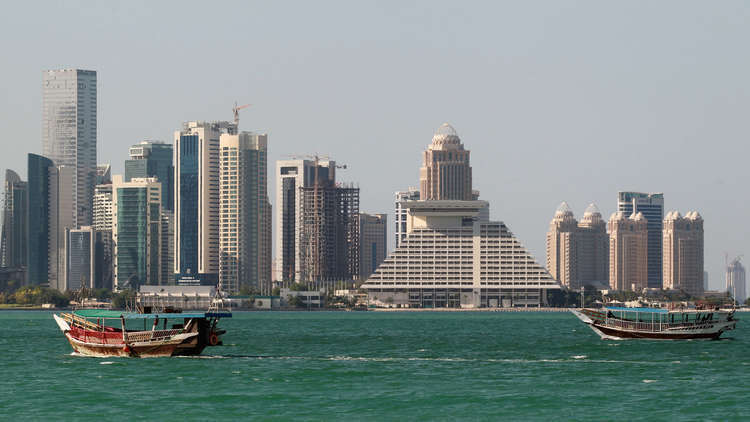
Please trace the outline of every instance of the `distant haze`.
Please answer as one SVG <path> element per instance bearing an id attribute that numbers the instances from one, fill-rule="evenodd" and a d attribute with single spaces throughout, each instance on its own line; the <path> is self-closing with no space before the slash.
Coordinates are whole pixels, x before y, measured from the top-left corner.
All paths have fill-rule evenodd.
<path id="1" fill-rule="evenodd" d="M 417 185 L 422 152 L 441 123 L 452 123 L 472 157 L 474 186 L 491 205 L 492 217 L 504 221 L 543 264 L 545 231 L 557 205 L 565 199 L 579 219 L 588 203 L 596 202 L 606 219 L 615 210 L 617 190 L 664 192 L 666 210 L 698 210 L 705 219 L 705 261 L 712 289 L 723 288 L 723 251 L 738 255 L 749 249 L 747 163 L 750 137 L 750 5 L 741 1 L 704 2 L 690 1 L 626 2 L 576 1 L 454 2 L 191 2 L 28 2 L 6 4 L 0 17 L 0 43 L 3 53 L 0 113 L 4 135 L 0 168 L 12 168 L 26 179 L 26 152 L 41 152 L 41 70 L 72 67 L 97 70 L 99 83 L 99 162 L 111 162 L 114 173 L 120 173 L 130 145 L 146 138 L 168 141 L 185 120 L 230 120 L 233 102 L 253 104 L 240 112 L 240 128 L 269 132 L 269 175 L 274 173 L 276 160 L 292 154 L 322 153 L 349 167 L 338 172 L 339 180 L 359 182 L 363 212 L 387 212 L 392 227 L 393 192 Z"/>

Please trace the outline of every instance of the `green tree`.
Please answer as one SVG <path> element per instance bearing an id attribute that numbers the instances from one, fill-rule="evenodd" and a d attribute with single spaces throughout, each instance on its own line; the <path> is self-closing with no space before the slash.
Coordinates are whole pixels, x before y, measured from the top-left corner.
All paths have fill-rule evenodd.
<path id="1" fill-rule="evenodd" d="M 289 305 L 293 307 L 303 307 L 306 305 L 305 304 L 301 297 L 289 295 L 287 300 Z"/>
<path id="2" fill-rule="evenodd" d="M 112 307 L 115 309 L 125 309 L 128 302 L 132 302 L 135 297 L 135 291 L 128 289 L 114 294 L 112 297 Z"/>

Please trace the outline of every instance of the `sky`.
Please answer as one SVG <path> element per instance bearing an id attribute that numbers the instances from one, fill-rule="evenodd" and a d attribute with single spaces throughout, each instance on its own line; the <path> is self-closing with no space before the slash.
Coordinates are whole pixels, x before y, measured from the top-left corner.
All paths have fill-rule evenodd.
<path id="1" fill-rule="evenodd" d="M 616 210 L 617 190 L 664 192 L 666 210 L 697 211 L 705 218 L 705 265 L 712 289 L 724 288 L 724 253 L 734 256 L 748 252 L 748 179 L 746 165 L 750 150 L 750 53 L 750 5 L 742 1 L 515 1 L 399 1 L 390 2 L 184 1 L 167 2 L 25 1 L 4 5 L 0 20 L 0 118 L 3 134 L 0 169 L 13 168 L 25 179 L 27 152 L 41 153 L 41 70 L 80 67 L 98 71 L 98 163 L 111 162 L 114 173 L 121 173 L 130 145 L 149 138 L 169 141 L 185 120 L 231 120 L 233 102 L 253 104 L 241 111 L 240 128 L 269 134 L 269 175 L 278 159 L 318 152 L 348 166 L 337 178 L 360 185 L 362 212 L 390 214 L 389 227 L 393 225 L 394 192 L 418 185 L 421 154 L 442 122 L 453 124 L 472 157 L 474 187 L 490 203 L 492 219 L 504 221 L 542 264 L 545 259 L 545 234 L 558 203 L 567 201 L 579 219 L 590 202 L 596 203 L 606 219 Z M 274 202 L 275 181 L 269 181 L 269 198 Z"/>

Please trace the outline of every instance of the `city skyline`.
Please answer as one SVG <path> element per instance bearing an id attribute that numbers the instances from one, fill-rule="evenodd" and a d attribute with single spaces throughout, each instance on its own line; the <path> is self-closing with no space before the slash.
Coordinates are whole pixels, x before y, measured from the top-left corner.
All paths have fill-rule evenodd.
<path id="1" fill-rule="evenodd" d="M 99 163 L 111 162 L 113 173 L 122 173 L 128 147 L 144 139 L 168 139 L 181 122 L 193 119 L 229 120 L 233 101 L 253 102 L 243 115 L 243 129 L 268 132 L 274 141 L 269 150 L 269 163 L 291 153 L 327 153 L 350 165 L 346 179 L 360 183 L 363 211 L 392 213 L 393 193 L 417 184 L 420 152 L 440 122 L 451 122 L 472 151 L 473 178 L 484 199 L 493 203 L 492 214 L 513 223 L 513 229 L 539 261 L 543 258 L 549 210 L 565 199 L 579 215 L 587 203 L 596 202 L 605 216 L 615 211 L 612 196 L 617 191 L 665 192 L 665 209 L 698 209 L 706 220 L 705 259 L 712 290 L 724 288 L 723 250 L 739 255 L 746 249 L 746 230 L 729 227 L 729 221 L 739 221 L 750 200 L 739 195 L 748 180 L 742 169 L 749 150 L 743 112 L 750 104 L 745 76 L 750 65 L 745 57 L 737 54 L 748 35 L 735 2 L 709 7 L 691 3 L 653 5 L 646 17 L 630 6 L 589 4 L 575 8 L 549 4 L 544 10 L 516 4 L 509 14 L 505 5 L 469 8 L 456 19 L 455 10 L 444 5 L 419 14 L 413 9 L 369 6 L 358 12 L 347 8 L 330 15 L 331 7 L 301 6 L 315 26 L 297 17 L 275 29 L 261 21 L 284 14 L 274 5 L 257 8 L 258 32 L 238 33 L 224 29 L 205 36 L 218 51 L 252 49 L 253 59 L 239 58 L 248 69 L 262 69 L 245 73 L 201 64 L 175 75 L 170 64 L 190 51 L 194 35 L 172 30 L 180 19 L 163 20 L 169 11 L 181 16 L 188 11 L 155 4 L 149 16 L 138 16 L 143 28 L 162 34 L 158 40 L 136 34 L 124 24 L 136 12 L 122 6 L 91 8 L 90 15 L 108 24 L 91 30 L 73 11 L 56 5 L 32 14 L 26 5 L 12 22 L 6 15 L 2 31 L 6 39 L 26 34 L 26 48 L 10 44 L 9 52 L 23 58 L 19 67 L 7 69 L 11 85 L 0 103 L 0 112 L 10 123 L 10 146 L 0 161 L 0 167 L 13 169 L 26 181 L 25 152 L 42 153 L 40 130 L 41 108 L 40 72 L 70 66 L 98 71 Z M 29 15 L 60 34 L 55 41 L 32 34 Z M 378 172 L 382 160 L 391 162 L 388 172 Z M 236 21 L 246 9 L 220 19 Z M 368 145 L 377 145 L 373 155 L 361 153 Z M 351 34 L 350 41 L 339 41 L 342 30 Z M 367 128 L 387 126 L 388 135 Z M 669 19 L 671 32 L 663 32 L 663 22 Z M 215 78 L 226 82 L 219 87 L 208 82 Z M 89 52 L 102 51 L 93 63 Z M 638 32 L 629 23 L 640 21 Z M 205 13 L 218 18 L 218 10 Z"/>

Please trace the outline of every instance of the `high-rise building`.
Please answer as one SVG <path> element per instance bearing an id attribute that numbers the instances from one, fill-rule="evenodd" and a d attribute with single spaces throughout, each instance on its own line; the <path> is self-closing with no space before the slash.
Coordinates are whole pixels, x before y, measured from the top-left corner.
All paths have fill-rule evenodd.
<path id="1" fill-rule="evenodd" d="M 470 151 L 464 149 L 463 145 L 454 128 L 445 122 L 435 133 L 431 143 L 423 154 L 423 165 L 420 170 L 420 199 L 425 200 L 472 200 L 472 169 L 470 165 Z"/>
<path id="2" fill-rule="evenodd" d="M 60 291 L 66 291 L 65 283 L 67 271 L 66 266 L 66 244 L 67 230 L 76 228 L 76 212 L 74 200 L 74 186 L 76 175 L 76 168 L 62 165 L 54 167 L 49 173 L 49 232 L 48 253 L 49 259 L 48 278 L 49 286 Z"/>
<path id="3" fill-rule="evenodd" d="M 728 263 L 726 270 L 726 283 L 727 291 L 736 302 L 743 305 L 747 298 L 746 289 L 746 273 L 745 268 L 740 261 L 740 256 Z"/>
<path id="4" fill-rule="evenodd" d="M 96 287 L 94 282 L 95 276 L 96 252 L 95 254 L 96 239 L 96 231 L 90 226 L 84 226 L 79 229 L 66 229 L 66 270 L 64 290 L 76 291 L 81 289 L 81 287 L 90 288 Z"/>
<path id="5" fill-rule="evenodd" d="M 577 271 L 578 267 L 577 258 L 577 235 L 578 223 L 569 207 L 567 203 L 563 201 L 557 209 L 550 224 L 546 239 L 547 261 L 547 269 L 554 279 L 567 287 L 575 289 L 579 288 Z"/>
<path id="6" fill-rule="evenodd" d="M 161 268 L 161 200 L 161 183 L 155 178 L 134 178 L 129 182 L 125 182 L 122 175 L 114 175 L 113 180 L 113 228 L 114 258 L 114 285 L 116 290 L 127 288 L 137 289 L 141 285 L 160 285 L 159 279 Z"/>
<path id="7" fill-rule="evenodd" d="M 648 231 L 647 222 L 641 211 L 626 217 L 624 212 L 619 211 L 611 215 L 608 225 L 610 243 L 609 244 L 609 283 L 611 289 L 622 291 L 635 291 L 639 292 L 648 287 Z"/>
<path id="8" fill-rule="evenodd" d="M 9 268 L 19 268 L 26 267 L 27 253 L 27 224 L 27 183 L 21 180 L 17 173 L 8 169 L 5 176 L 4 207 L 3 211 L 2 232 L 0 239 L 0 267 Z"/>
<path id="9" fill-rule="evenodd" d="M 129 149 L 130 159 L 125 161 L 125 167 L 124 180 L 129 181 L 133 178 L 141 178 L 156 177 L 162 185 L 162 210 L 173 210 L 174 194 L 174 183 L 173 146 L 159 141 L 146 140 L 134 145 Z"/>
<path id="10" fill-rule="evenodd" d="M 336 165 L 334 161 L 320 161 L 297 159 L 293 160 L 277 160 L 276 185 L 276 266 L 276 277 L 281 281 L 301 281 L 301 271 L 299 212 L 302 203 L 300 192 L 301 188 L 313 186 L 316 179 L 320 183 L 327 181 L 335 184 L 335 173 Z"/>
<path id="11" fill-rule="evenodd" d="M 703 278 L 703 289 L 704 291 L 709 290 L 709 276 L 707 271 L 704 271 Z"/>
<path id="12" fill-rule="evenodd" d="M 219 214 L 220 210 L 219 197 L 219 154 L 220 134 L 225 133 L 236 134 L 236 125 L 228 122 L 199 122 L 193 121 L 184 123 L 182 130 L 174 133 L 175 203 L 175 276 L 177 284 L 191 284 L 197 282 L 206 285 L 214 285 L 218 284 L 219 262 Z"/>
<path id="13" fill-rule="evenodd" d="M 366 290 L 371 301 L 410 307 L 492 307 L 539 306 L 546 303 L 547 290 L 561 288 L 548 273 L 532 256 L 504 224 L 483 219 L 481 209 L 489 206 L 486 201 L 406 201 L 402 204 L 407 210 L 407 236 L 361 287 Z"/>
<path id="14" fill-rule="evenodd" d="M 227 290 L 230 294 L 236 294 L 243 286 L 259 291 L 270 292 L 271 284 L 271 258 L 270 205 L 267 192 L 267 135 L 241 131 L 239 134 L 222 134 L 220 138 L 220 235 L 219 278 L 222 288 Z"/>
<path id="15" fill-rule="evenodd" d="M 50 260 L 49 240 L 50 230 L 50 174 L 55 171 L 54 163 L 49 159 L 40 155 L 28 154 L 28 175 L 27 228 L 28 234 L 27 239 L 27 264 L 26 285 L 37 285 L 47 283 Z"/>
<path id="16" fill-rule="evenodd" d="M 591 284 L 608 286 L 609 272 L 609 236 L 607 232 L 606 222 L 603 220 L 602 215 L 596 205 L 592 203 L 588 206 L 584 212 L 583 217 L 578 224 L 578 242 L 577 255 L 578 269 L 577 274 L 581 284 L 586 285 Z"/>
<path id="17" fill-rule="evenodd" d="M 609 239 L 606 229 L 606 225 L 596 205 L 592 203 L 586 209 L 580 222 L 576 220 L 567 203 L 563 202 L 558 208 L 550 224 L 547 236 L 547 269 L 554 278 L 564 285 L 575 290 L 587 285 L 604 286 L 608 285 L 609 268 L 608 263 L 609 253 L 608 249 Z"/>
<path id="18" fill-rule="evenodd" d="M 664 198 L 663 193 L 650 193 L 628 192 L 622 191 L 618 193 L 618 205 L 617 210 L 624 213 L 625 217 L 640 212 L 647 221 L 648 231 L 648 288 L 663 288 L 662 265 L 662 225 L 664 217 Z"/>
<path id="19" fill-rule="evenodd" d="M 319 179 L 318 186 L 299 188 L 301 203 L 298 212 L 300 271 L 300 281 L 328 284 L 332 282 L 357 280 L 359 273 L 359 188 L 348 185 L 338 185 L 329 180 L 322 183 Z"/>
<path id="20" fill-rule="evenodd" d="M 159 280 L 161 285 L 174 285 L 174 250 L 175 246 L 174 225 L 174 215 L 173 211 L 167 210 L 162 210 L 161 219 L 161 267 Z"/>
<path id="21" fill-rule="evenodd" d="M 683 218 L 676 210 L 668 213 L 663 223 L 663 265 L 664 289 L 671 289 L 682 290 L 693 296 L 699 296 L 703 295 L 704 258 L 703 219 L 696 211 L 688 212 Z"/>
<path id="22" fill-rule="evenodd" d="M 373 214 L 359 213 L 359 245 L 360 249 L 359 254 L 359 280 L 366 280 L 373 273 L 383 261 L 387 254 L 387 214 Z"/>
<path id="23" fill-rule="evenodd" d="M 114 247 L 112 238 L 113 216 L 113 196 L 111 179 L 107 183 L 99 184 L 95 187 L 94 202 L 93 228 L 95 232 L 95 257 L 96 263 L 95 267 L 94 284 L 97 288 L 113 288 L 113 253 Z"/>
<path id="24" fill-rule="evenodd" d="M 73 223 L 74 228 L 84 225 L 91 225 L 92 220 L 93 194 L 97 173 L 97 76 L 95 71 L 76 69 L 44 70 L 42 82 L 42 133 L 43 155 L 50 159 L 58 166 L 65 166 L 73 169 L 74 177 L 71 187 L 71 200 L 75 211 Z"/>
<path id="25" fill-rule="evenodd" d="M 418 188 L 414 187 L 410 187 L 407 191 L 400 191 L 395 193 L 395 212 L 394 216 L 395 226 L 395 246 L 398 247 L 401 241 L 405 239 L 407 232 L 406 228 L 407 210 L 403 205 L 404 201 L 420 200 L 420 194 Z"/>

